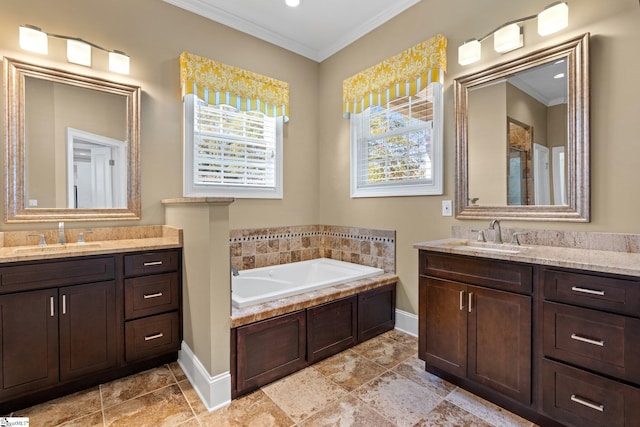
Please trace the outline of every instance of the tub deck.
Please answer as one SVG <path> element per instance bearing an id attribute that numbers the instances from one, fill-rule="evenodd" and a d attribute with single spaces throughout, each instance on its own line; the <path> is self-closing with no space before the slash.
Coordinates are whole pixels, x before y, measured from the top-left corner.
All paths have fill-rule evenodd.
<path id="1" fill-rule="evenodd" d="M 233 328 L 300 310 L 353 295 L 357 293 L 381 287 L 398 281 L 398 276 L 390 273 L 385 273 L 372 277 L 358 280 L 324 288 L 304 293 L 241 308 L 232 307 L 231 312 L 231 328 Z"/>

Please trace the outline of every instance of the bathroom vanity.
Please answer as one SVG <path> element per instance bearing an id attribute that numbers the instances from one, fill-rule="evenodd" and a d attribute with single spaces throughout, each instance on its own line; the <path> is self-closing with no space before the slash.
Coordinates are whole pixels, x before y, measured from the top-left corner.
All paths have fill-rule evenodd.
<path id="1" fill-rule="evenodd" d="M 67 250 L 56 250 L 55 246 L 40 248 L 34 247 L 16 248 L 4 247 L 0 249 L 0 412 L 5 413 L 136 372 L 176 360 L 181 340 L 181 310 L 182 250 L 176 238 L 114 240 L 99 246 L 95 244 Z"/>
<path id="2" fill-rule="evenodd" d="M 635 426 L 640 416 L 640 254 L 559 247 L 498 245 L 456 239 L 415 244 L 419 254 L 419 357 L 425 361 L 425 369 L 541 425 L 598 426 Z"/>

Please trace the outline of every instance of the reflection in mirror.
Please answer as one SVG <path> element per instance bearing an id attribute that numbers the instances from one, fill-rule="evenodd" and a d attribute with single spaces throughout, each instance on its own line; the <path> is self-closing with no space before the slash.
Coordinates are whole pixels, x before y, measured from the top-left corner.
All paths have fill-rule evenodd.
<path id="1" fill-rule="evenodd" d="M 5 201 L 5 222 L 45 221 L 124 220 L 140 219 L 139 167 L 138 161 L 140 87 L 133 86 L 56 70 L 5 58 L 4 69 L 6 117 L 5 172 L 7 186 Z"/>
<path id="2" fill-rule="evenodd" d="M 589 221 L 588 145 L 588 34 L 564 43 L 456 80 L 454 84 L 455 99 L 457 156 L 456 213 L 458 218 L 521 218 L 547 220 Z"/>

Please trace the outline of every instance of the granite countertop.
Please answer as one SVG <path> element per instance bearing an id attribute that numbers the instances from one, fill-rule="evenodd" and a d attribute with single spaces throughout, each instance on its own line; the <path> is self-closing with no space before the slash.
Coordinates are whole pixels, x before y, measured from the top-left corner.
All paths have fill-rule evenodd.
<path id="1" fill-rule="evenodd" d="M 82 256 L 175 248 L 183 247 L 182 230 L 167 226 L 139 226 L 135 227 L 92 228 L 75 230 L 70 228 L 64 231 L 68 243 L 63 245 L 50 242 L 57 242 L 57 230 L 19 231 L 0 233 L 0 263 L 54 259 Z M 48 245 L 41 247 L 37 245 L 38 238 L 28 234 L 44 234 Z M 86 243 L 77 243 L 77 234 L 82 231 L 89 232 L 85 236 Z"/>
<path id="2" fill-rule="evenodd" d="M 398 281 L 398 276 L 390 273 L 384 273 L 380 275 L 304 293 L 241 308 L 232 307 L 231 326 L 233 328 L 258 321 L 293 312 L 324 303 L 353 295 L 357 293 L 362 292 L 394 283 Z"/>
<path id="3" fill-rule="evenodd" d="M 640 253 L 551 246 L 535 245 L 529 245 L 517 246 L 513 244 L 506 244 L 498 245 L 491 243 L 483 243 L 457 238 L 446 239 L 417 243 L 412 246 L 416 249 L 502 260 L 559 267 L 640 277 Z M 490 248 L 484 251 L 482 247 Z"/>

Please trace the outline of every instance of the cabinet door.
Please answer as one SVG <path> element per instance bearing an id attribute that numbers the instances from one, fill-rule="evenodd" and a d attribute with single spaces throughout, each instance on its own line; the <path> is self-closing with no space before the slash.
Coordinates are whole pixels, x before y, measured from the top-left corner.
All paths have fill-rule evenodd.
<path id="1" fill-rule="evenodd" d="M 363 292 L 358 294 L 358 341 L 362 342 L 394 328 L 395 324 L 395 292 L 396 283 Z"/>
<path id="2" fill-rule="evenodd" d="M 467 365 L 467 323 L 466 300 L 466 285 L 460 283 L 429 277 L 420 277 L 420 318 L 423 319 L 422 331 L 419 335 L 421 354 L 427 364 L 439 368 L 463 378 L 466 376 Z"/>
<path id="3" fill-rule="evenodd" d="M 236 384 L 238 393 L 242 394 L 294 372 L 306 366 L 306 315 L 305 310 L 255 323 L 237 328 L 237 371 Z"/>
<path id="4" fill-rule="evenodd" d="M 351 347 L 357 343 L 357 300 L 356 296 L 352 296 L 315 307 L 307 309 L 308 351 L 308 358 L 311 363 L 316 362 Z"/>
<path id="5" fill-rule="evenodd" d="M 0 352 L 0 398 L 17 396 L 30 391 L 39 389 L 58 382 L 58 316 L 56 304 L 57 296 L 57 289 L 24 292 L 0 296 L 0 343 L 2 344 Z"/>
<path id="6" fill-rule="evenodd" d="M 491 289 L 468 286 L 468 308 L 468 378 L 492 388 L 525 404 L 529 404 L 531 399 L 531 297 Z"/>
<path id="7" fill-rule="evenodd" d="M 115 366 L 117 357 L 116 342 L 117 323 L 116 318 L 115 291 L 115 281 L 104 282 L 60 288 L 59 292 L 60 328 L 60 378 L 64 380 Z"/>

